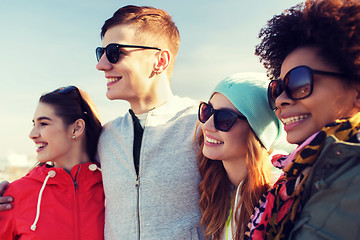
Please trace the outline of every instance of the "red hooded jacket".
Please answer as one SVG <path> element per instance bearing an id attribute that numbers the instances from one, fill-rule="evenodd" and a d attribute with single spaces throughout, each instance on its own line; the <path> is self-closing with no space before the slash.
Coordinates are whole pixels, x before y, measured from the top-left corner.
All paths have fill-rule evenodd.
<path id="1" fill-rule="evenodd" d="M 5 195 L 14 197 L 13 210 L 0 211 L 0 239 L 27 239 L 46 240 L 50 239 L 55 240 L 100 240 L 104 239 L 104 205 L 105 199 L 103 189 L 101 173 L 95 164 L 89 163 L 74 166 L 71 170 L 70 174 L 61 168 L 56 168 L 45 166 L 36 167 L 25 176 L 9 185 L 5 193 Z"/>

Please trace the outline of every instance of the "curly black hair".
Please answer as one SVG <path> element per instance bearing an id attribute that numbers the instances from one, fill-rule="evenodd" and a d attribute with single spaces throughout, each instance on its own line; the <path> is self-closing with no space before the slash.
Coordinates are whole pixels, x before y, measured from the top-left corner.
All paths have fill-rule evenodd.
<path id="1" fill-rule="evenodd" d="M 348 81 L 356 82 L 360 81 L 360 0 L 307 0 L 305 3 L 299 4 L 289 9 L 285 10 L 282 14 L 274 16 L 260 32 L 259 36 L 261 43 L 256 46 L 255 55 L 260 56 L 260 61 L 266 69 L 268 76 L 272 79 L 279 78 L 281 65 L 289 53 L 300 47 L 314 46 L 319 49 L 320 56 L 330 64 L 338 68 L 338 71 L 355 76 Z"/>

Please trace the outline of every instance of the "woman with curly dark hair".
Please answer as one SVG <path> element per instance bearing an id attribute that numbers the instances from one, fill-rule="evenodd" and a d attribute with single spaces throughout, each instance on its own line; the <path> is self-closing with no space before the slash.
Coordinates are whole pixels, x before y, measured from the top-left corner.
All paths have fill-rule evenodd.
<path id="1" fill-rule="evenodd" d="M 284 125 L 288 142 L 300 145 L 288 156 L 273 159 L 273 163 L 285 171 L 252 216 L 246 238 L 263 239 L 360 239 L 360 187 L 360 112 L 360 0 L 309 0 L 285 11 L 280 15 L 274 16 L 260 32 L 261 43 L 256 47 L 256 53 L 266 68 L 270 77 L 277 80 L 271 81 L 268 88 L 268 98 L 270 106 Z"/>
<path id="2" fill-rule="evenodd" d="M 257 73 L 243 73 L 230 76 L 219 82 L 215 88 L 208 102 L 202 102 L 199 107 L 199 118 L 201 130 L 197 131 L 196 140 L 198 148 L 198 167 L 202 180 L 199 186 L 200 198 L 199 206 L 202 212 L 201 224 L 205 229 L 205 238 L 210 239 L 242 239 L 248 222 L 255 206 L 259 199 L 269 188 L 270 168 L 269 153 L 281 143 L 282 147 L 289 146 L 286 142 L 281 123 L 274 113 L 268 107 L 266 95 L 267 83 L 265 75 Z"/>

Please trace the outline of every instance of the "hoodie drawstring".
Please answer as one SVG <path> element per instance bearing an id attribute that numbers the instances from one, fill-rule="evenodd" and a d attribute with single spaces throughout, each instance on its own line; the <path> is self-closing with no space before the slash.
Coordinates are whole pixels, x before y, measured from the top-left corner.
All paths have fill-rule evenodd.
<path id="1" fill-rule="evenodd" d="M 89 164 L 89 168 L 88 166 L 89 170 L 94 171 L 99 170 L 101 172 L 103 171 L 95 164 L 91 164 L 90 166 Z"/>
<path id="2" fill-rule="evenodd" d="M 49 178 L 53 178 L 56 174 L 56 172 L 52 170 L 50 171 L 49 171 L 47 176 L 46 177 L 40 190 L 38 198 L 37 207 L 36 216 L 34 222 L 30 227 L 32 231 L 35 231 L 36 229 L 36 225 L 39 219 L 40 211 L 40 207 L 42 196 L 42 192 L 43 194 L 44 189 Z M 89 170 L 94 171 L 99 170 L 101 173 L 101 169 L 95 164 L 92 164 L 88 166 Z"/>
<path id="3" fill-rule="evenodd" d="M 31 227 L 30 227 L 32 231 L 35 231 L 36 229 L 36 225 L 38 221 L 40 213 L 40 207 L 42 195 L 44 189 L 49 178 L 51 177 L 51 178 L 55 176 L 56 175 L 55 171 L 52 171 L 52 170 L 48 172 L 48 174 L 45 179 L 39 193 L 37 205 L 36 217 L 33 224 L 32 223 Z"/>

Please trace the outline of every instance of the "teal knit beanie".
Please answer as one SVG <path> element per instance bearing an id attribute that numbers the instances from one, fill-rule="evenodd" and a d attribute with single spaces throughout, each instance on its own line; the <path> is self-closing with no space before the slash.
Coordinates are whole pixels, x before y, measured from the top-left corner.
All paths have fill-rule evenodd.
<path id="1" fill-rule="evenodd" d="M 266 79 L 265 74 L 248 72 L 250 73 L 240 73 L 232 75 L 219 82 L 211 95 L 211 97 L 217 92 L 222 94 L 229 99 L 232 104 L 247 118 L 249 124 L 262 144 L 267 150 L 276 148 L 276 149 L 288 151 L 293 148 L 286 142 L 282 124 L 276 116 L 274 112 L 270 109 L 267 98 L 267 87 L 269 82 Z"/>

